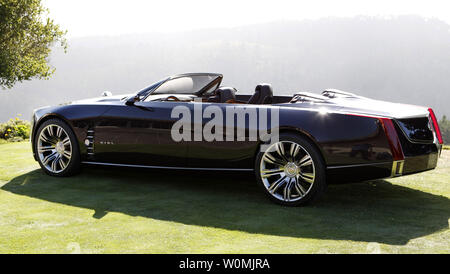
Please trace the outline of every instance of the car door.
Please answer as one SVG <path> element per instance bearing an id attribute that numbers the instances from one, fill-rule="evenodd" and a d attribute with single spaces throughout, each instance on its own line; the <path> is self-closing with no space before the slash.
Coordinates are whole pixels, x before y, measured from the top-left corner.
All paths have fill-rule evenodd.
<path id="1" fill-rule="evenodd" d="M 114 106 L 102 115 L 95 128 L 94 148 L 95 154 L 95 160 L 101 162 L 121 164 L 155 166 L 185 166 L 186 162 L 187 146 L 185 142 L 176 142 L 172 140 L 170 132 L 173 124 L 176 120 L 171 118 L 171 111 L 175 104 L 181 103 L 156 101 L 154 102 L 138 102 L 133 105 L 128 105 Z"/>
<path id="2" fill-rule="evenodd" d="M 154 166 L 186 167 L 187 149 L 187 144 L 185 140 L 175 141 L 170 134 L 174 123 L 179 120 L 172 117 L 172 110 L 177 106 L 189 105 L 188 102 L 167 100 L 167 98 L 177 96 L 193 97 L 201 96 L 206 92 L 213 90 L 219 86 L 222 78 L 221 74 L 201 73 L 193 73 L 174 76 L 158 83 L 144 95 L 144 97 L 130 104 L 122 104 L 114 105 L 105 113 L 101 117 L 95 128 L 94 148 L 95 152 L 93 158 L 97 161 L 108 163 Z"/>
<path id="3" fill-rule="evenodd" d="M 234 137 L 233 140 L 227 140 L 226 116 L 227 107 L 235 108 L 236 111 L 245 111 L 250 108 L 258 115 L 257 106 L 241 104 L 211 103 L 193 102 L 188 105 L 192 113 L 194 113 L 194 108 L 201 108 L 203 114 L 209 108 L 220 108 L 222 112 L 223 123 L 222 134 L 222 141 L 218 140 L 206 140 L 203 135 L 201 141 L 192 141 L 187 144 L 188 150 L 188 163 L 189 167 L 202 168 L 218 168 L 241 169 L 253 169 L 254 163 L 254 157 L 259 144 L 256 140 L 251 140 L 249 132 L 253 130 L 249 130 L 249 116 L 244 116 L 245 122 L 243 126 L 237 122 L 237 115 L 232 116 L 233 122 L 232 129 Z M 202 130 L 205 126 L 214 116 L 212 115 L 202 115 Z M 245 133 L 244 139 L 238 141 L 237 135 L 240 130 Z M 195 120 L 192 129 L 195 130 Z M 258 134 L 256 130 L 255 134 Z"/>

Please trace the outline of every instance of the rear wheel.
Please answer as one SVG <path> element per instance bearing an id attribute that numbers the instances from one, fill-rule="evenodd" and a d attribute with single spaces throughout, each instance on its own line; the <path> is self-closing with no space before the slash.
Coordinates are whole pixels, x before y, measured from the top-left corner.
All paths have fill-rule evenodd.
<path id="1" fill-rule="evenodd" d="M 80 165 L 80 154 L 77 140 L 71 128 L 66 123 L 59 119 L 51 119 L 44 122 L 37 131 L 34 145 L 35 147 L 35 151 L 38 157 L 38 161 L 41 167 L 48 175 L 61 177 L 73 175 L 79 171 Z"/>
<path id="2" fill-rule="evenodd" d="M 255 171 L 259 185 L 272 201 L 283 205 L 294 206 L 300 206 L 311 202 L 316 199 L 323 193 L 326 186 L 325 167 L 321 154 L 313 144 L 307 139 L 295 134 L 288 133 L 280 134 L 279 141 L 269 146 L 269 148 L 263 152 L 259 152 L 256 161 Z"/>

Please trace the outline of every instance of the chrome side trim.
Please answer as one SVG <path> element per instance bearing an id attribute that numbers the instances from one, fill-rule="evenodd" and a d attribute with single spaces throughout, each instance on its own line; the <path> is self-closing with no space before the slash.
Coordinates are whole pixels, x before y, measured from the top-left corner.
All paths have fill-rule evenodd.
<path id="1" fill-rule="evenodd" d="M 186 170 L 193 170 L 214 171 L 244 171 L 246 172 L 250 171 L 254 171 L 254 169 L 248 169 L 228 168 L 200 168 L 182 167 L 178 167 L 158 166 L 136 165 L 124 164 L 106 163 L 100 162 L 85 161 L 81 162 L 84 164 L 99 165 L 110 166 L 131 167 L 143 168 L 158 169 L 165 169 Z"/>
<path id="2" fill-rule="evenodd" d="M 371 166 L 386 164 L 390 164 L 392 162 L 379 162 L 377 163 L 358 164 L 348 165 L 330 166 L 327 166 L 327 169 L 331 169 L 346 168 L 358 167 Z"/>

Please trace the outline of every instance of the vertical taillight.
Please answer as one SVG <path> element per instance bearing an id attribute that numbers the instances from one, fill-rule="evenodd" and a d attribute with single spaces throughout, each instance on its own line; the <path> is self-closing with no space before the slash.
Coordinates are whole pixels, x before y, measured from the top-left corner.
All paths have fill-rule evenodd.
<path id="1" fill-rule="evenodd" d="M 440 144 L 443 144 L 443 141 L 440 129 L 438 123 L 438 122 L 435 115 L 433 110 L 430 108 L 428 108 L 429 113 L 433 124 L 434 131 L 437 137 Z"/>
<path id="2" fill-rule="evenodd" d="M 396 130 L 392 120 L 388 118 L 378 118 L 384 130 L 388 140 L 391 150 L 394 161 L 404 160 L 404 156 L 400 141 Z"/>

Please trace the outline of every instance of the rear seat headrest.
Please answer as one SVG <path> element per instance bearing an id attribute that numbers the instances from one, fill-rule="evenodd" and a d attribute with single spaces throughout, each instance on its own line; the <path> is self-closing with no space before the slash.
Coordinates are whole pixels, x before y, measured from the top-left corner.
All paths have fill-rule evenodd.
<path id="1" fill-rule="evenodd" d="M 272 101 L 273 96 L 273 92 L 272 88 L 270 84 L 260 84 L 256 86 L 255 91 L 255 92 L 251 97 L 248 102 L 248 104 L 262 104 L 271 103 Z"/>

